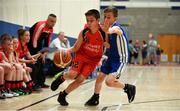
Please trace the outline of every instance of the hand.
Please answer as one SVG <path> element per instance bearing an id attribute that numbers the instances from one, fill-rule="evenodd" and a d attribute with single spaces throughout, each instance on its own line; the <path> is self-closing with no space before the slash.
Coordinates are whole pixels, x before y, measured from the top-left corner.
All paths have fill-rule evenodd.
<path id="1" fill-rule="evenodd" d="M 36 60 L 32 58 L 33 59 L 29 60 L 29 63 L 35 64 L 37 60 Z"/>
<path id="2" fill-rule="evenodd" d="M 32 68 L 28 67 L 24 67 L 25 70 L 30 73 L 32 72 Z"/>
<path id="3" fill-rule="evenodd" d="M 104 21 L 101 25 L 102 30 L 107 33 L 108 33 L 108 30 L 110 26 L 110 21 L 106 19 L 105 21 L 104 19 Z"/>
<path id="4" fill-rule="evenodd" d="M 110 44 L 108 42 L 104 42 L 104 46 L 107 48 L 110 48 Z"/>

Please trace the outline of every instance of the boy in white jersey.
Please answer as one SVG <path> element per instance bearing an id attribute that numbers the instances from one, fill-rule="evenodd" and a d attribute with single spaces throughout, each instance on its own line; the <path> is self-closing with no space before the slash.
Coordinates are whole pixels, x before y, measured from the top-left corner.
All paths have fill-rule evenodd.
<path id="1" fill-rule="evenodd" d="M 99 104 L 99 94 L 102 86 L 102 82 L 105 80 L 106 85 L 110 87 L 116 87 L 114 88 L 124 89 L 124 92 L 127 93 L 129 103 L 131 103 L 134 99 L 136 91 L 136 87 L 133 85 L 127 84 L 121 83 L 123 82 L 118 81 L 119 77 L 128 61 L 128 41 L 126 36 L 125 33 L 121 27 L 119 23 L 117 23 L 118 11 L 116 8 L 112 7 L 109 7 L 104 10 L 104 20 L 109 20 L 111 26 L 109 29 L 109 38 L 110 48 L 106 51 L 109 51 L 107 56 L 108 58 L 106 62 L 101 66 L 101 71 L 98 76 L 96 80 L 94 94 L 85 104 L 85 105 L 90 106 L 94 106 Z M 106 81 L 105 79 L 106 76 Z"/>

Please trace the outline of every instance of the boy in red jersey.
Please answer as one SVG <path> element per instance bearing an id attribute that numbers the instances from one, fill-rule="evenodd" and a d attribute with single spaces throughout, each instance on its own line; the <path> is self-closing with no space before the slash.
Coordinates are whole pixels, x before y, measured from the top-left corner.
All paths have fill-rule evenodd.
<path id="1" fill-rule="evenodd" d="M 103 45 L 106 38 L 107 37 L 105 31 L 106 30 L 108 29 L 108 23 L 102 28 L 100 27 L 99 22 L 100 15 L 98 10 L 92 9 L 85 13 L 86 18 L 87 22 L 87 27 L 81 31 L 76 42 L 74 46 L 67 50 L 72 53 L 75 52 L 75 58 L 73 59 L 71 69 L 67 72 L 63 74 L 61 73 L 55 77 L 57 78 L 52 82 L 51 86 L 51 90 L 55 91 L 61 83 L 62 83 L 67 79 L 75 79 L 62 93 L 61 91 L 58 98 L 58 102 L 62 105 L 67 107 L 68 103 L 66 100 L 66 96 L 71 92 L 80 86 L 85 79 L 91 74 L 96 67 L 100 60 L 103 54 Z"/>

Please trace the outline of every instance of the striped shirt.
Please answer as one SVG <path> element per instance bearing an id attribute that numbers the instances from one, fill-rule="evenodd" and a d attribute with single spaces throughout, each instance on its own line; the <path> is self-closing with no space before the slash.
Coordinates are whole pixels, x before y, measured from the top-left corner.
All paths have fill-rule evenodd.
<path id="1" fill-rule="evenodd" d="M 109 51 L 108 55 L 108 59 L 109 58 L 112 60 L 119 61 L 123 63 L 127 63 L 128 61 L 128 42 L 127 37 L 124 31 L 121 27 L 119 23 L 115 22 L 111 27 L 112 28 L 116 28 L 122 31 L 124 33 L 121 35 L 119 35 L 115 33 L 111 33 L 109 36 L 110 49 L 106 51 Z"/>

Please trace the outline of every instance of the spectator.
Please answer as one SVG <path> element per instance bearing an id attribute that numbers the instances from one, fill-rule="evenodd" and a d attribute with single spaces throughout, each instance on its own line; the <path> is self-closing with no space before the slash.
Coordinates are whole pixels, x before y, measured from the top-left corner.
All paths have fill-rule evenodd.
<path id="1" fill-rule="evenodd" d="M 142 65 L 148 64 L 147 63 L 147 47 L 148 49 L 146 41 L 143 40 L 142 51 Z"/>
<path id="2" fill-rule="evenodd" d="M 155 40 L 153 35 L 152 34 L 151 32 L 149 35 L 149 39 L 150 39 L 148 43 L 149 47 L 148 48 L 148 52 L 149 64 L 153 64 L 156 65 L 156 53 L 157 45 L 157 41 Z"/>
<path id="3" fill-rule="evenodd" d="M 64 32 L 59 32 L 59 33 L 56 39 L 55 39 L 51 42 L 49 47 L 52 48 L 57 48 L 59 50 L 67 50 L 65 49 L 70 48 L 70 44 L 69 40 L 65 37 Z M 64 68 L 60 68 L 55 65 L 52 60 L 53 58 L 54 53 L 49 53 L 47 57 L 48 59 L 47 60 L 49 64 L 50 65 L 45 66 L 49 68 L 48 69 L 47 74 L 50 75 L 55 75 L 55 74 L 64 70 Z"/>
<path id="4" fill-rule="evenodd" d="M 136 51 L 132 43 L 132 40 L 129 40 L 129 46 L 128 44 L 129 48 L 129 59 L 128 63 L 131 64 L 133 63 L 131 62 L 132 60 L 132 58 L 134 54 Z"/>
<path id="5" fill-rule="evenodd" d="M 134 64 L 139 64 L 138 58 L 140 49 L 140 45 L 139 40 L 136 40 L 134 47 L 136 51 L 134 53 Z"/>
<path id="6" fill-rule="evenodd" d="M 45 47 L 48 47 L 51 40 L 51 39 L 53 32 L 53 28 L 56 22 L 56 15 L 52 14 L 49 14 L 49 15 L 46 21 L 41 21 L 36 23 L 31 27 L 29 31 L 30 31 L 30 42 L 28 44 L 28 48 L 31 54 L 32 55 L 36 54 Z M 34 67 L 33 68 L 34 72 L 33 70 L 32 75 L 38 76 L 37 77 L 37 83 L 35 83 L 43 88 L 48 88 L 49 86 L 45 84 L 45 74 L 43 72 L 43 66 L 45 62 L 45 58 L 47 54 L 47 52 L 44 52 L 38 60 Z"/>
<path id="7" fill-rule="evenodd" d="M 156 58 L 157 62 L 157 65 L 159 65 L 161 57 L 161 53 L 163 53 L 163 50 L 161 49 L 159 44 L 158 44 L 156 52 L 157 56 L 157 60 Z"/>

